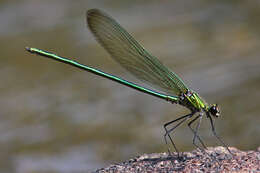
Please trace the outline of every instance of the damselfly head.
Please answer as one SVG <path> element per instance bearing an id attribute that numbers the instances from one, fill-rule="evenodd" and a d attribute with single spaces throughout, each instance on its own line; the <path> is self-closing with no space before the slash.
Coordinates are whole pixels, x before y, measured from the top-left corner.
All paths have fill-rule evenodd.
<path id="1" fill-rule="evenodd" d="M 214 116 L 215 117 L 219 117 L 220 115 L 220 110 L 217 104 L 213 104 L 210 108 L 209 110 L 210 114 Z"/>

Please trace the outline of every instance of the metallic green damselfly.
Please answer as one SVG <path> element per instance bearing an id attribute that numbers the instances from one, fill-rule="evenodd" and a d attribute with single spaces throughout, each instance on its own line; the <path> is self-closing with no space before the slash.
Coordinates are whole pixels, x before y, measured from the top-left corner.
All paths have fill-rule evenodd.
<path id="1" fill-rule="evenodd" d="M 225 147 L 231 153 L 227 146 L 216 133 L 212 117 L 219 117 L 220 111 L 217 104 L 208 105 L 198 94 L 187 87 L 178 75 L 173 72 L 163 65 L 159 60 L 144 49 L 133 37 L 110 16 L 98 9 L 92 9 L 87 12 L 86 16 L 88 27 L 94 35 L 96 39 L 105 49 L 111 56 L 118 63 L 137 78 L 153 87 L 158 89 L 159 91 L 152 90 L 138 85 L 110 74 L 101 71 L 92 67 L 81 64 L 73 60 L 66 58 L 57 55 L 40 49 L 27 47 L 26 50 L 32 53 L 52 59 L 68 64 L 81 69 L 109 79 L 142 92 L 165 100 L 171 103 L 178 104 L 188 108 L 191 112 L 174 120 L 164 124 L 165 133 L 164 136 L 165 143 L 167 144 L 169 139 L 174 148 L 177 152 L 179 158 L 179 152 L 170 134 L 172 132 L 180 125 L 189 120 L 188 126 L 194 135 L 193 140 L 194 145 L 204 151 L 205 151 L 206 147 L 198 133 L 202 118 L 205 115 L 209 120 L 213 134 Z M 195 128 L 191 125 L 197 121 Z M 168 148 L 169 154 L 171 150 Z"/>

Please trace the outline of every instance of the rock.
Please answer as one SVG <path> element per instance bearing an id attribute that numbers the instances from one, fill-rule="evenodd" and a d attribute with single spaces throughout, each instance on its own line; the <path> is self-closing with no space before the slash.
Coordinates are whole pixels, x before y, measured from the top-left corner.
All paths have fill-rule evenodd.
<path id="1" fill-rule="evenodd" d="M 183 152 L 180 158 L 177 157 L 177 152 L 170 155 L 167 153 L 163 153 L 145 154 L 125 162 L 111 165 L 106 168 L 102 168 L 95 171 L 97 173 L 115 172 L 116 173 L 122 172 L 126 173 L 139 172 L 143 173 L 144 172 L 154 173 L 156 172 L 160 173 L 175 172 L 194 172 L 198 173 L 207 172 L 250 172 L 260 172 L 260 150 L 254 151 L 242 151 L 232 147 L 228 148 L 232 151 L 232 155 L 223 147 L 218 147 L 212 148 L 207 148 L 207 153 L 201 151 L 197 149 L 191 152 Z"/>

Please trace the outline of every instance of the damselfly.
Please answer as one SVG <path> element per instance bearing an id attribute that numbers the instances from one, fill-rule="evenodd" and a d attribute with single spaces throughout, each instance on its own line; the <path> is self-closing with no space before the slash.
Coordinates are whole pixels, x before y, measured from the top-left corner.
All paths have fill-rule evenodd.
<path id="1" fill-rule="evenodd" d="M 187 86 L 178 75 L 173 72 L 163 65 L 159 60 L 144 49 L 133 37 L 110 16 L 98 9 L 92 9 L 87 12 L 86 17 L 88 26 L 91 31 L 97 40 L 111 56 L 116 61 L 129 72 L 142 81 L 159 90 L 159 91 L 149 89 L 128 81 L 86 65 L 81 64 L 73 60 L 59 56 L 55 54 L 36 48 L 26 48 L 29 52 L 59 61 L 109 79 L 147 94 L 163 99 L 171 103 L 178 104 L 188 108 L 191 112 L 174 120 L 164 124 L 165 133 L 164 136 L 165 143 L 167 144 L 169 139 L 174 148 L 177 152 L 179 158 L 179 152 L 170 134 L 172 132 L 179 126 L 188 120 L 188 126 L 194 135 L 193 140 L 194 145 L 204 151 L 205 151 L 206 147 L 198 133 L 201 122 L 204 115 L 208 118 L 210 123 L 212 132 L 220 142 L 231 153 L 227 146 L 216 133 L 212 117 L 218 118 L 221 113 L 217 104 L 208 105 L 198 94 L 187 87 Z M 191 125 L 197 121 L 195 128 Z M 169 154 L 171 150 L 168 148 Z M 199 146 L 197 142 L 201 143 Z"/>

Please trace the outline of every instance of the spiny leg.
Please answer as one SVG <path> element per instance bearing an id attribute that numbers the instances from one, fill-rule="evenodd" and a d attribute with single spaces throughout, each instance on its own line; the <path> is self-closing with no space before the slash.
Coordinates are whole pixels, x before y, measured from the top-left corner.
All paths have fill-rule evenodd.
<path id="1" fill-rule="evenodd" d="M 166 123 L 165 122 L 164 127 L 165 131 L 164 138 L 166 145 L 168 145 L 167 139 L 167 135 L 168 136 L 175 150 L 178 154 L 178 158 L 180 158 L 178 149 L 177 148 L 170 135 L 170 133 L 184 122 L 189 118 L 193 116 L 194 114 L 195 113 L 192 113 L 185 115 L 174 120 Z M 168 126 L 176 122 L 178 122 L 179 120 L 180 122 L 170 129 L 168 131 L 167 126 Z M 171 154 L 170 149 L 168 146 L 168 150 L 170 156 Z M 180 121 L 181 120 L 183 121 Z"/>
<path id="2" fill-rule="evenodd" d="M 228 147 L 224 142 L 216 133 L 214 124 L 211 116 L 208 116 L 208 117 L 210 120 L 211 125 L 212 129 L 212 131 L 215 137 L 219 140 L 222 145 L 224 145 L 224 146 L 232 156 L 233 154 L 229 149 Z"/>
<path id="3" fill-rule="evenodd" d="M 204 153 L 210 157 L 208 158 L 213 158 L 209 155 L 210 154 L 206 152 L 206 147 L 205 145 L 198 134 L 198 132 L 201 122 L 203 115 L 204 114 L 200 114 L 197 116 L 192 120 L 188 123 L 189 128 L 190 128 L 194 135 L 193 140 L 193 144 L 198 148 Z M 195 122 L 199 117 L 199 122 L 197 123 L 195 131 L 191 126 L 191 124 Z M 203 147 L 203 148 L 196 144 L 196 138 L 197 138 Z M 216 160 L 219 165 L 219 162 L 218 161 L 214 156 L 213 159 L 215 162 Z"/>
<path id="4" fill-rule="evenodd" d="M 206 147 L 205 145 L 198 134 L 198 130 L 200 126 L 203 115 L 202 116 L 201 114 L 197 116 L 192 120 L 188 123 L 188 125 L 190 129 L 193 133 L 194 135 L 193 139 L 193 143 L 195 146 L 203 151 L 205 151 Z M 199 121 L 197 125 L 196 124 L 196 129 L 194 130 L 191 126 L 199 117 Z M 199 145 L 196 144 L 196 139 L 198 139 L 201 144 L 203 147 L 202 149 Z"/>
<path id="5" fill-rule="evenodd" d="M 166 145 L 167 143 L 167 137 L 165 136 L 168 136 L 177 153 L 178 153 L 178 159 L 180 157 L 179 154 L 179 152 L 177 148 L 170 135 L 171 132 L 180 125 L 187 120 L 188 117 L 185 117 L 184 119 L 172 128 L 169 130 L 167 130 L 166 126 L 165 129 L 166 133 L 164 134 L 164 138 Z M 171 154 L 170 149 L 168 146 L 168 150 L 170 156 Z"/>

